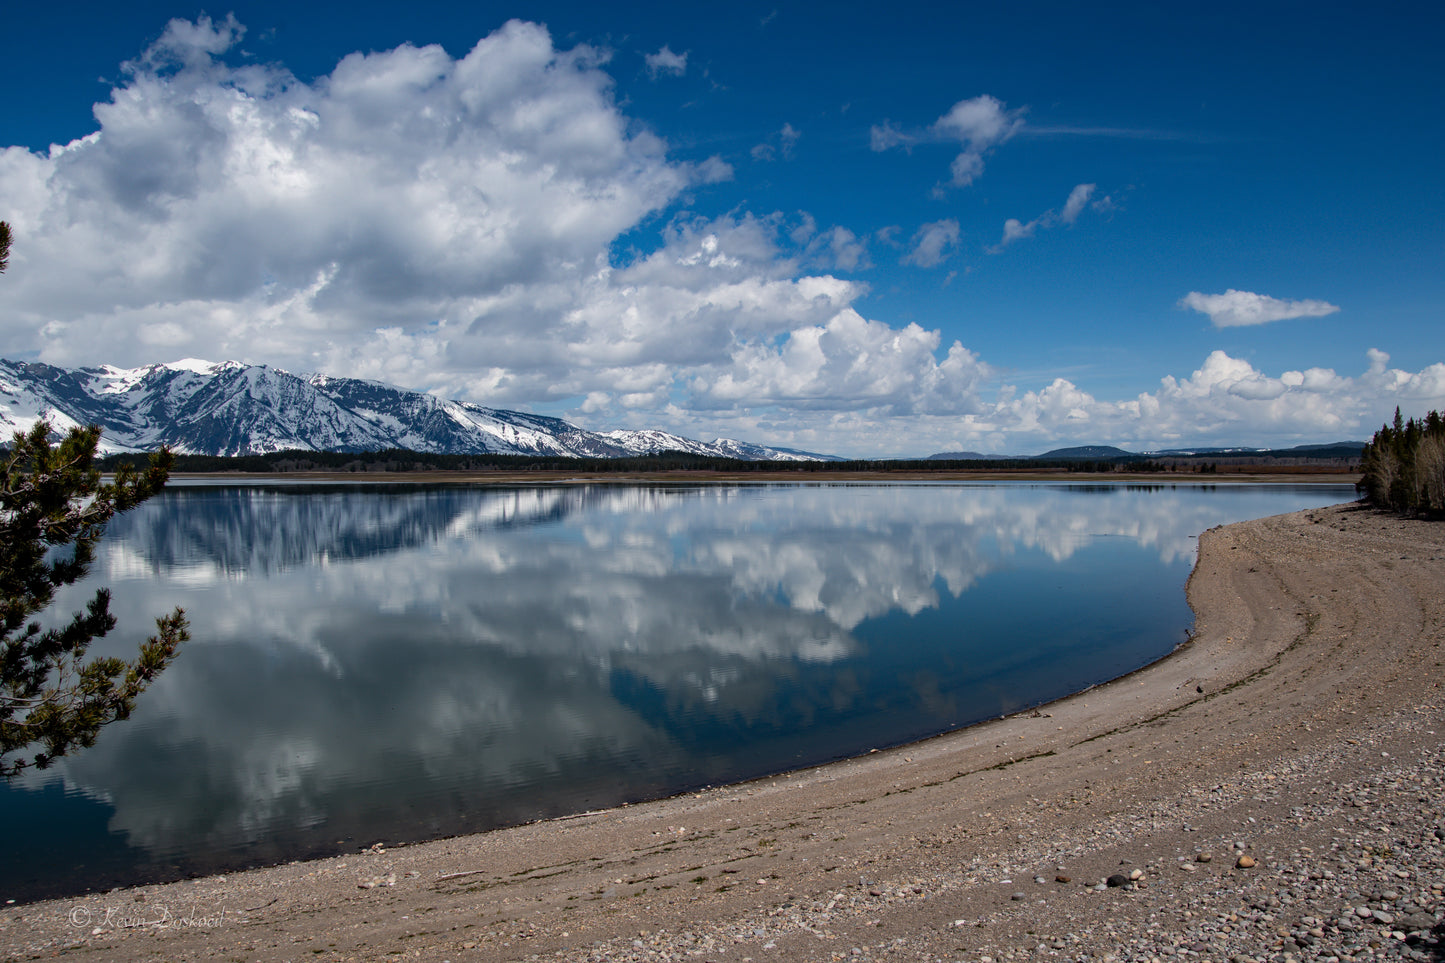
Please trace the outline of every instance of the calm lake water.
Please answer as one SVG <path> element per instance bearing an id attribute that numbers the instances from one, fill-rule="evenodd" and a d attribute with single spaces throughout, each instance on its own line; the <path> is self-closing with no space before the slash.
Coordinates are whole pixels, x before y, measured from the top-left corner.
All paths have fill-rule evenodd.
<path id="1" fill-rule="evenodd" d="M 177 485 L 111 525 L 89 584 L 61 600 L 67 613 L 100 584 L 111 587 L 120 627 L 92 653 L 127 655 L 173 605 L 187 608 L 194 639 L 143 698 L 133 718 L 106 728 L 96 746 L 0 788 L 0 899 L 32 899 L 486 829 L 765 775 L 905 742 L 1038 704 L 1125 673 L 1171 652 L 1193 623 L 1183 592 L 1199 532 L 1217 524 L 1352 500 L 1351 486 L 989 484 L 483 487 L 374 485 Z"/>

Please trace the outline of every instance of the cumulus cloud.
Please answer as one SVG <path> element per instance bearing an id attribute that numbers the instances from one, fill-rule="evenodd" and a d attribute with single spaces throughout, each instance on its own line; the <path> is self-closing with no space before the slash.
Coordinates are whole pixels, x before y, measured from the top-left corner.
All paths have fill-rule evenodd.
<path id="1" fill-rule="evenodd" d="M 1304 317 L 1322 317 L 1338 312 L 1340 307 L 1321 300 L 1287 300 L 1229 288 L 1224 294 L 1205 295 L 1199 292 L 1191 292 L 1179 301 L 1179 306 L 1207 314 L 1215 327 L 1248 326 Z"/>
<path id="2" fill-rule="evenodd" d="M 692 169 L 696 182 L 703 184 L 713 184 L 733 180 L 734 171 L 731 165 L 714 155 L 694 165 Z"/>
<path id="3" fill-rule="evenodd" d="M 1001 101 L 986 94 L 955 104 L 948 113 L 935 122 L 932 129 L 935 134 L 944 138 L 956 140 L 965 147 L 951 164 L 951 184 L 956 187 L 968 186 L 982 173 L 985 154 L 1011 137 L 1022 125 L 1021 111 L 1007 111 Z"/>
<path id="4" fill-rule="evenodd" d="M 860 316 L 834 319 L 766 346 L 754 343 L 736 354 L 732 369 L 719 369 L 713 381 L 691 386 L 697 397 L 673 413 L 679 424 L 702 438 L 730 432 L 771 439 L 777 444 L 857 455 L 910 456 L 953 450 L 1034 454 L 1062 444 L 1101 443 L 1137 450 L 1204 445 L 1281 445 L 1365 437 L 1390 418 L 1396 404 L 1413 414 L 1445 406 L 1445 364 L 1435 363 L 1415 373 L 1389 367 L 1386 353 L 1371 349 L 1365 372 L 1351 377 L 1323 367 L 1270 374 L 1224 352 L 1214 351 L 1189 376 L 1164 376 L 1156 390 L 1123 399 L 1105 399 L 1062 377 L 1039 389 L 1021 391 L 1002 381 L 1002 372 L 956 342 L 940 362 L 937 349 L 925 350 L 936 332 L 896 330 L 886 339 Z M 879 381 L 866 389 L 848 379 L 859 369 L 843 363 L 845 344 L 879 371 Z M 828 403 L 829 391 L 851 403 Z M 910 378 L 916 387 L 899 387 Z"/>
<path id="5" fill-rule="evenodd" d="M 781 144 L 781 148 L 784 158 L 791 158 L 795 146 L 797 142 L 801 137 L 801 132 L 789 123 L 785 123 L 779 134 Z"/>
<path id="6" fill-rule="evenodd" d="M 650 75 L 655 78 L 662 74 L 681 76 L 686 72 L 688 54 L 686 52 L 679 54 L 672 51 L 666 44 L 655 53 L 645 55 L 645 62 Z"/>
<path id="7" fill-rule="evenodd" d="M 245 29 L 231 13 L 224 22 L 216 23 L 203 13 L 193 22 L 178 18 L 169 21 L 159 41 L 146 50 L 139 59 L 139 63 L 150 69 L 164 69 L 168 67 L 205 65 L 209 57 L 224 53 L 244 36 Z"/>
<path id="8" fill-rule="evenodd" d="M 974 98 L 957 102 L 948 113 L 939 118 L 933 126 L 934 131 L 975 148 L 985 149 L 1006 140 L 1014 134 L 1022 124 L 1019 110 L 1008 111 L 998 99 L 988 95 L 982 95 Z"/>
<path id="9" fill-rule="evenodd" d="M 1022 222 L 1015 218 L 1006 219 L 1002 239 L 995 249 L 1000 249 L 1004 246 L 1017 240 L 1032 236 L 1038 228 L 1040 221 L 1036 219 L 1027 223 Z"/>
<path id="10" fill-rule="evenodd" d="M 980 388 L 992 371 L 955 340 L 941 362 L 936 357 L 941 335 L 912 324 L 901 330 L 864 318 L 852 309 L 844 309 L 823 324 L 793 330 L 776 343 L 739 344 L 728 366 L 700 373 L 692 385 L 698 407 L 763 407 L 777 404 L 800 410 L 820 409 L 832 412 L 864 409 L 887 416 L 958 413 L 975 410 Z"/>
<path id="11" fill-rule="evenodd" d="M 803 212 L 797 225 L 788 232 L 788 237 L 800 249 L 798 261 L 809 268 L 851 272 L 871 266 L 866 241 L 860 238 L 847 228 L 839 226 L 820 232 L 813 216 Z"/>
<path id="12" fill-rule="evenodd" d="M 985 156 L 996 147 L 1011 138 L 1023 126 L 1022 109 L 1008 110 L 1002 101 L 987 94 L 958 102 L 923 132 L 907 131 L 887 121 L 870 129 L 870 145 L 875 152 L 897 147 L 911 148 L 921 142 L 955 142 L 963 147 L 950 166 L 950 184 L 955 187 L 966 187 L 982 174 Z"/>
<path id="13" fill-rule="evenodd" d="M 1059 218 L 1063 223 L 1071 225 L 1075 222 L 1096 189 L 1096 184 L 1077 184 L 1071 191 Z"/>
<path id="14" fill-rule="evenodd" d="M 585 397 L 590 423 L 605 427 L 669 417 L 663 409 L 672 395 L 689 404 L 686 386 L 697 372 L 730 364 L 734 353 L 751 344 L 772 341 L 798 327 L 825 323 L 866 292 L 864 285 L 828 274 L 803 274 L 804 264 L 849 263 L 865 257 L 861 243 L 844 229 L 818 230 L 808 222 L 786 233 L 780 216 L 733 218 L 678 218 L 667 230 L 663 247 L 620 268 L 603 259 L 576 282 L 518 287 L 486 302 L 471 325 L 436 325 L 422 330 L 386 331 L 328 364 L 330 368 L 403 383 L 429 377 L 437 393 L 499 403 L 498 399 L 544 400 Z"/>
<path id="15" fill-rule="evenodd" d="M 795 146 L 802 135 L 800 131 L 789 123 L 785 123 L 779 132 L 768 141 L 754 146 L 749 153 L 755 161 L 768 162 L 775 160 L 780 154 L 784 160 L 788 160 L 792 158 Z"/>
<path id="16" fill-rule="evenodd" d="M 1286 443 L 1366 436 L 1398 405 L 1421 410 L 1445 402 L 1445 364 L 1432 364 L 1416 374 L 1388 367 L 1389 355 L 1371 348 L 1367 370 L 1355 378 L 1324 368 L 1285 371 L 1273 377 L 1245 361 L 1216 350 L 1187 378 L 1163 377 L 1159 389 L 1124 401 L 1102 401 L 1062 378 L 1044 389 L 1002 399 L 991 411 L 989 429 L 1036 435 L 1044 440 L 1087 436 L 1140 447 L 1169 447 L 1182 444 L 1229 443 L 1233 444 Z"/>
<path id="17" fill-rule="evenodd" d="M 870 146 L 873 151 L 879 152 L 900 146 L 910 148 L 921 139 L 916 135 L 906 133 L 891 122 L 886 121 L 880 125 L 875 125 L 870 128 Z"/>
<path id="18" fill-rule="evenodd" d="M 854 271 L 870 266 L 866 244 L 851 231 L 841 226 L 836 226 L 818 238 L 818 248 L 826 252 L 835 267 L 843 271 Z"/>
<path id="19" fill-rule="evenodd" d="M 439 323 L 452 333 L 487 332 L 523 321 L 537 338 L 554 334 L 573 301 L 620 234 L 674 203 L 686 188 L 731 177 L 731 167 L 715 157 L 693 165 L 669 159 L 665 142 L 620 113 L 602 52 L 586 47 L 558 50 L 543 27 L 513 20 L 455 60 L 437 45 L 346 56 L 330 74 L 305 84 L 279 66 L 229 66 L 224 57 L 243 33 L 238 23 L 173 21 L 158 42 L 125 67 L 125 79 L 96 110 L 97 132 L 40 155 L 15 146 L 0 152 L 0 185 L 17 238 L 14 261 L 0 296 L 4 353 L 67 363 L 139 363 L 164 355 L 240 357 L 309 370 L 357 354 L 376 332 L 402 329 L 422 339 Z M 528 346 L 493 359 L 504 367 L 524 362 Z"/>
<path id="20" fill-rule="evenodd" d="M 1158 427 L 1177 437 L 1189 432 L 1219 433 L 1231 425 L 1243 426 L 1253 422 L 1269 426 L 1275 432 L 1330 433 L 1352 429 L 1363 430 L 1367 413 L 1391 395 L 1398 395 L 1403 384 L 1389 385 L 1383 355 L 1357 380 L 1320 368 L 1286 371 L 1273 377 L 1254 368 L 1250 363 L 1215 350 L 1188 379 L 1166 376 L 1152 397 L 1158 406 Z M 1405 376 L 1404 381 L 1419 383 L 1419 375 Z M 1422 374 L 1426 381 L 1439 377 L 1428 372 Z"/>
<path id="21" fill-rule="evenodd" d="M 1085 209 L 1091 207 L 1097 211 L 1109 211 L 1114 209 L 1114 204 L 1110 195 L 1091 202 L 1097 187 L 1094 183 L 1075 185 L 1061 210 L 1050 209 L 1029 222 L 1023 222 L 1015 218 L 1006 219 L 1001 240 L 989 249 L 989 253 L 997 253 L 1013 242 L 1031 237 L 1040 229 L 1048 229 L 1060 223 L 1071 227 Z"/>
<path id="22" fill-rule="evenodd" d="M 954 219 L 945 219 L 940 221 L 926 224 L 919 228 L 912 239 L 909 252 L 903 257 L 901 263 L 910 264 L 926 268 L 934 267 L 946 260 L 957 246 L 961 236 L 959 222 Z"/>

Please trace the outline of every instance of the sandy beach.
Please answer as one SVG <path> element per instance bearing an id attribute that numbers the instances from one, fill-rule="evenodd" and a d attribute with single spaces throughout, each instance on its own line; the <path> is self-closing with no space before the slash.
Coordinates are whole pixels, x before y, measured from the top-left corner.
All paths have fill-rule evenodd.
<path id="1" fill-rule="evenodd" d="M 1445 689 L 1445 525 L 1396 518 L 1346 504 L 1206 531 L 1188 591 L 1198 620 L 1192 641 L 1151 667 L 1041 709 L 861 758 L 696 794 L 478 835 L 394 848 L 385 841 L 349 855 L 217 877 L 6 908 L 0 912 L 0 959 L 119 960 L 820 960 L 1165 960 L 1445 959 Z"/>

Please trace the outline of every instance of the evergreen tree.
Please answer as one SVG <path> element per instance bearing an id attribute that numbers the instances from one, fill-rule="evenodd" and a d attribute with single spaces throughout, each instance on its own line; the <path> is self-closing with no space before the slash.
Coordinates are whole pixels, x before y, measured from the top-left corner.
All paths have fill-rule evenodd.
<path id="1" fill-rule="evenodd" d="M 33 617 L 49 607 L 58 588 L 84 578 L 108 519 L 157 493 L 166 481 L 171 459 L 165 450 L 154 456 L 144 472 L 122 467 L 108 484 L 94 465 L 100 428 L 73 428 L 57 446 L 49 442 L 50 425 L 40 420 L 29 433 L 17 433 L 0 466 L 0 772 L 8 777 L 31 765 L 41 768 L 73 748 L 92 746 L 102 725 L 129 716 L 137 697 L 169 662 L 189 635 L 184 612 L 179 608 L 157 621 L 158 632 L 142 644 L 133 663 L 116 657 L 85 659 L 90 642 L 107 634 L 117 622 L 109 612 L 109 591 L 99 588 L 83 612 L 74 612 L 67 623 L 45 629 Z"/>
<path id="2" fill-rule="evenodd" d="M 1357 486 L 1371 504 L 1402 513 L 1436 515 L 1445 514 L 1445 420 L 1438 411 L 1432 411 L 1423 419 L 1404 419 L 1398 407 L 1392 424 L 1382 426 L 1366 447 L 1361 462 L 1362 477 Z"/>
<path id="3" fill-rule="evenodd" d="M 152 456 L 145 470 L 122 465 L 107 484 L 95 463 L 101 432 L 98 427 L 72 428 L 56 446 L 50 443 L 51 426 L 42 419 L 28 432 L 17 432 L 8 451 L 0 451 L 0 773 L 9 778 L 30 765 L 40 769 L 73 748 L 92 746 L 102 725 L 129 716 L 137 697 L 170 661 L 190 634 L 181 608 L 157 620 L 158 632 L 143 644 L 134 663 L 115 657 L 85 659 L 89 644 L 115 626 L 106 589 L 99 589 L 84 612 L 75 612 L 65 624 L 44 628 L 33 617 L 49 607 L 58 588 L 84 578 L 107 522 L 117 513 L 132 508 L 159 491 L 167 479 L 173 458 L 167 450 Z M 0 221 L 0 272 L 7 266 L 11 237 L 8 225 Z"/>

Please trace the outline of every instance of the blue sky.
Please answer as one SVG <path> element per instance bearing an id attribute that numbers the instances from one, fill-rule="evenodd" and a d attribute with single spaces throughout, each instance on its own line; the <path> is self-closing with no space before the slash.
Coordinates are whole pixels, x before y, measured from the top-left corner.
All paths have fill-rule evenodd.
<path id="1" fill-rule="evenodd" d="M 1445 249 L 1443 13 L 1423 4 L 999 5 L 849 4 L 731 4 L 726 13 L 680 4 L 235 4 L 222 9 L 145 1 L 90 10 L 34 5 L 8 12 L 0 49 L 0 82 L 10 91 L 0 130 L 0 214 L 17 233 L 10 270 L 0 284 L 0 356 L 75 365 L 233 359 L 382 380 L 492 405 L 561 415 L 592 428 L 655 427 L 854 455 L 908 456 L 946 450 L 1027 453 L 1067 444 L 1115 444 L 1134 449 L 1228 443 L 1272 445 L 1366 437 L 1399 405 L 1410 415 L 1445 406 Z"/>

